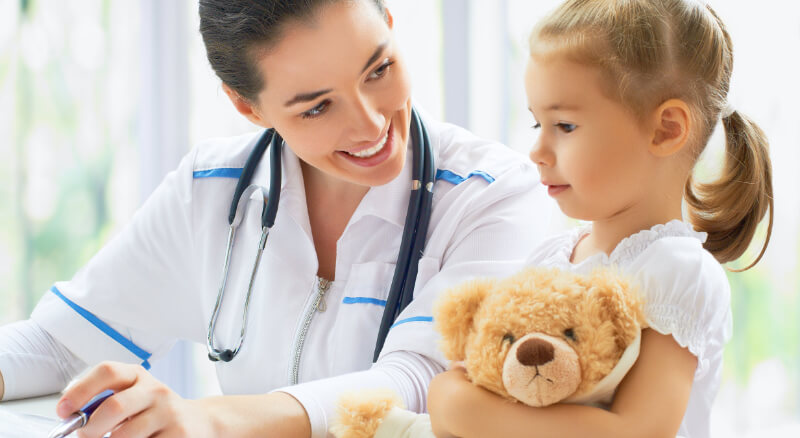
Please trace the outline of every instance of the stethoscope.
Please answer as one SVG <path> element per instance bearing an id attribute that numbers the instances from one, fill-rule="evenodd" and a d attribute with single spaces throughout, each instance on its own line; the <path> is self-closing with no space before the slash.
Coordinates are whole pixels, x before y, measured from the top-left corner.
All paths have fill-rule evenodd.
<path id="1" fill-rule="evenodd" d="M 229 362 L 240 352 L 245 336 L 250 299 L 259 264 L 271 229 L 274 224 L 280 197 L 281 175 L 281 150 L 285 143 L 280 135 L 273 129 L 268 129 L 259 139 L 246 162 L 233 195 L 228 220 L 230 226 L 222 279 L 208 330 L 207 345 L 209 359 L 214 362 L 219 361 Z M 402 310 L 411 302 L 418 269 L 418 263 L 424 249 L 431 210 L 435 175 L 432 150 L 427 132 L 416 111 L 411 109 L 411 140 L 414 146 L 412 170 L 411 191 L 398 258 L 374 350 L 373 361 L 377 360 L 390 328 Z M 261 215 L 262 232 L 245 299 L 239 338 L 234 349 L 218 350 L 214 345 L 214 332 L 225 290 L 236 231 L 244 216 L 249 197 L 260 190 L 265 200 Z M 268 190 L 262 186 L 249 183 L 268 146 L 271 146 L 270 157 L 270 186 Z"/>

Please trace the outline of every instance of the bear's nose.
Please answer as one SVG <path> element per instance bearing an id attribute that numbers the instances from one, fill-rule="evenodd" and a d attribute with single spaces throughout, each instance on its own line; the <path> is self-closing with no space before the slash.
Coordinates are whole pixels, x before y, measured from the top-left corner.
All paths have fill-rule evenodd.
<path id="1" fill-rule="evenodd" d="M 519 346 L 516 353 L 518 361 L 522 364 L 528 366 L 537 366 L 545 364 L 553 360 L 554 356 L 554 346 L 549 342 L 541 339 L 533 338 L 525 341 Z"/>

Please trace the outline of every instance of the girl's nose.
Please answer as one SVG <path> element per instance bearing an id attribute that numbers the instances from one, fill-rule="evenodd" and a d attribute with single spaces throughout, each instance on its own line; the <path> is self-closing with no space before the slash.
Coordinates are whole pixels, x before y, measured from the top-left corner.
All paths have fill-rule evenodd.
<path id="1" fill-rule="evenodd" d="M 553 155 L 551 150 L 547 146 L 544 142 L 543 135 L 540 135 L 535 142 L 530 152 L 529 157 L 534 164 L 541 166 L 552 166 L 553 162 Z"/>

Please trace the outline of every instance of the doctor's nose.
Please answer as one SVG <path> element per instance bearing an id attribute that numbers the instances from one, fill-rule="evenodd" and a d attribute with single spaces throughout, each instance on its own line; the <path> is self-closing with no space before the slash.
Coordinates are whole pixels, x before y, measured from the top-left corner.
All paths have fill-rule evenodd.
<path id="1" fill-rule="evenodd" d="M 386 116 L 368 99 L 364 98 L 360 98 L 355 105 L 351 122 L 351 126 L 354 132 L 355 141 L 376 141 L 383 133 L 386 123 Z"/>

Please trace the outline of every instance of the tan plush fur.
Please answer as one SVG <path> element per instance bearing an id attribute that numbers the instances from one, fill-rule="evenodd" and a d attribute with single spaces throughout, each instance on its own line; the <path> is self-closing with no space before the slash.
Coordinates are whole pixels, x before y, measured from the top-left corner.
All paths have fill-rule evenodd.
<path id="1" fill-rule="evenodd" d="M 338 438 L 372 438 L 380 425 L 383 419 L 393 407 L 404 408 L 403 403 L 395 392 L 389 389 L 374 389 L 345 394 L 340 398 L 337 410 L 337 418 L 335 423 L 329 430 Z"/>
<path id="2" fill-rule="evenodd" d="M 503 383 L 503 365 L 512 343 L 502 341 L 508 333 L 518 340 L 530 333 L 540 333 L 564 339 L 577 353 L 581 372 L 580 383 L 575 393 L 580 394 L 587 391 L 611 371 L 627 346 L 639 333 L 644 322 L 639 294 L 623 277 L 607 270 L 599 270 L 587 277 L 553 269 L 529 268 L 507 279 L 498 281 L 474 281 L 448 291 L 440 299 L 434 313 L 435 326 L 442 336 L 441 347 L 447 358 L 454 361 L 463 361 L 472 382 L 512 400 Z M 567 339 L 564 332 L 571 328 L 576 340 Z"/>
<path id="3" fill-rule="evenodd" d="M 472 382 L 513 401 L 521 401 L 532 406 L 543 406 L 588 392 L 613 369 L 629 344 L 639 335 L 644 323 L 638 291 L 621 276 L 607 270 L 599 270 L 586 277 L 553 269 L 531 268 L 505 279 L 469 281 L 442 294 L 434 309 L 435 326 L 441 335 L 440 347 L 449 360 L 463 363 Z M 391 408 L 390 394 L 359 392 L 352 399 L 341 402 L 339 426 L 333 432 L 339 438 L 372 437 L 381 420 Z M 553 359 L 534 366 L 528 363 L 547 349 Z M 553 381 L 536 380 L 541 375 Z"/>

